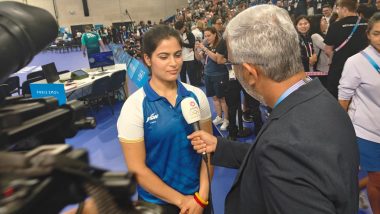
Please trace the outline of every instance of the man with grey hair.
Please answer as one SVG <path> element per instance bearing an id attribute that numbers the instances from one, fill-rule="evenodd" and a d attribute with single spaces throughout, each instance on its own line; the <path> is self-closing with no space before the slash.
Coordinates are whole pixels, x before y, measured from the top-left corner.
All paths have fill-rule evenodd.
<path id="1" fill-rule="evenodd" d="M 229 50 L 229 58 L 232 63 L 238 80 L 249 94 L 272 108 L 271 114 L 252 144 L 230 141 L 223 138 L 217 138 L 202 131 L 195 132 L 188 136 L 198 153 L 211 153 L 211 163 L 215 165 L 239 169 L 232 187 L 226 198 L 225 205 L 225 213 L 255 213 L 259 214 L 274 213 L 288 214 L 301 213 L 328 213 L 351 214 L 358 212 L 358 154 L 355 133 L 349 118 L 336 101 L 324 88 L 318 79 L 312 80 L 305 75 L 301 60 L 297 33 L 286 11 L 271 5 L 261 5 L 247 9 L 234 18 L 227 26 L 225 33 Z"/>

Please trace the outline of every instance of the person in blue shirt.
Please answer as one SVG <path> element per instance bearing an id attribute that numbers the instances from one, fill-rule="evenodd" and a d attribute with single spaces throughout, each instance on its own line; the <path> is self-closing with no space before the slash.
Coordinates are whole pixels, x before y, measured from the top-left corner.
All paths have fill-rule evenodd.
<path id="1" fill-rule="evenodd" d="M 191 125 L 187 124 L 182 114 L 181 101 L 188 96 L 194 98 L 200 107 L 201 115 L 200 125 L 201 129 L 211 133 L 211 114 L 207 98 L 201 89 L 181 82 L 177 79 L 183 62 L 182 55 L 181 38 L 177 31 L 167 26 L 161 25 L 153 28 L 144 35 L 143 43 L 144 61 L 150 69 L 151 77 L 148 82 L 129 97 L 122 108 L 117 124 L 119 141 L 123 150 L 128 169 L 136 174 L 138 185 L 138 196 L 140 200 L 162 206 L 164 213 L 203 213 L 203 205 L 194 197 L 195 193 L 204 202 L 208 201 L 209 189 L 209 184 L 207 175 L 206 164 L 201 160 L 201 156 L 194 151 L 187 135 L 194 131 Z"/>

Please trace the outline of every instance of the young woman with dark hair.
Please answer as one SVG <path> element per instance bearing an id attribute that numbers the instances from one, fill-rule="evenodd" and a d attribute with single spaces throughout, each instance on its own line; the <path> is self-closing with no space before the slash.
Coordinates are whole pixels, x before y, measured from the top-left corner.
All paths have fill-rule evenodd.
<path id="1" fill-rule="evenodd" d="M 296 29 L 299 35 L 299 43 L 300 45 L 302 62 L 304 67 L 304 71 L 307 72 L 311 71 L 317 57 L 315 53 L 314 54 L 313 43 L 310 34 L 310 21 L 308 17 L 303 15 L 300 16 L 296 18 L 295 25 Z"/>
<path id="2" fill-rule="evenodd" d="M 165 213 L 203 213 L 205 205 L 198 201 L 208 201 L 209 191 L 209 185 L 205 163 L 201 160 L 201 156 L 194 152 L 187 136 L 194 131 L 191 125 L 187 124 L 182 114 L 181 101 L 185 98 L 190 97 L 194 98 L 200 107 L 201 115 L 200 128 L 211 133 L 211 115 L 207 98 L 201 89 L 192 86 L 178 81 L 178 77 L 183 62 L 181 40 L 179 33 L 168 26 L 161 25 L 152 28 L 144 34 L 143 43 L 144 61 L 151 71 L 151 78 L 145 85 L 130 96 L 125 103 L 122 109 L 117 123 L 118 135 L 129 171 L 135 172 L 138 184 L 138 194 L 139 200 L 161 206 Z"/>

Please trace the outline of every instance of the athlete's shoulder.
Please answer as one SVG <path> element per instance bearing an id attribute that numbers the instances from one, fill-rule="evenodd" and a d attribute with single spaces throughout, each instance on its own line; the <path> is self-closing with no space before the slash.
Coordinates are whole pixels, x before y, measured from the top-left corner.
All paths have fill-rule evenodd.
<path id="1" fill-rule="evenodd" d="M 181 82 L 181 83 L 186 89 L 187 90 L 195 94 L 197 97 L 205 95 L 204 94 L 204 92 L 199 88 L 195 86 L 193 86 L 189 84 Z"/>

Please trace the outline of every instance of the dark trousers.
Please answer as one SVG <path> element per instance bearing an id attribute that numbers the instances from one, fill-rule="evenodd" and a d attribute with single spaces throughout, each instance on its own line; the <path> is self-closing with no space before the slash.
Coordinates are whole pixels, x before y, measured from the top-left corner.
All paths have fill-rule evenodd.
<path id="1" fill-rule="evenodd" d="M 327 88 L 330 93 L 336 98 L 338 98 L 338 89 L 339 81 L 341 77 L 343 69 L 343 67 L 339 67 L 333 68 L 330 67 L 330 69 L 327 78 Z"/>
<path id="2" fill-rule="evenodd" d="M 238 127 L 236 123 L 236 116 L 238 108 L 240 108 L 241 102 L 241 92 L 242 88 L 240 84 L 237 80 L 232 80 L 228 82 L 228 88 L 226 96 L 226 103 L 228 107 L 229 126 L 228 127 L 229 136 L 233 137 L 237 137 L 238 129 Z"/>
<path id="3" fill-rule="evenodd" d="M 180 74 L 181 81 L 185 83 L 187 82 L 186 73 L 189 77 L 189 80 L 191 85 L 198 85 L 197 78 L 196 80 L 197 73 L 196 73 L 197 71 L 195 67 L 195 60 L 191 60 L 193 61 L 183 61 L 183 63 Z"/>
<path id="4" fill-rule="evenodd" d="M 244 91 L 244 95 L 246 100 L 247 107 L 249 108 L 249 114 L 253 114 L 253 121 L 255 125 L 255 134 L 257 134 L 261 128 L 263 124 L 263 122 L 261 116 L 260 106 L 260 102 L 255 99 L 249 95 L 249 94 Z"/>

